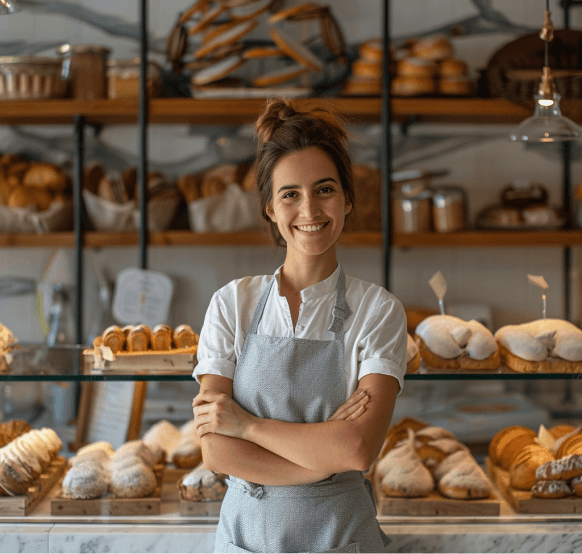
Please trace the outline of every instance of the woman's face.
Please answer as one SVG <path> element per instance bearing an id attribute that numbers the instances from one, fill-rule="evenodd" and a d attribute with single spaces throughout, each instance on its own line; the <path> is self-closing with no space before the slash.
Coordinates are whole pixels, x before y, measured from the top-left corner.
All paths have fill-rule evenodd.
<path id="1" fill-rule="evenodd" d="M 294 152 L 283 157 L 275 165 L 272 176 L 272 202 L 267 208 L 267 215 L 277 224 L 279 231 L 287 243 L 287 249 L 305 256 L 318 256 L 329 251 L 330 247 L 334 246 L 343 228 L 345 216 L 351 209 L 351 204 L 347 204 L 339 175 L 336 166 L 324 152 L 315 146 L 305 150 Z"/>

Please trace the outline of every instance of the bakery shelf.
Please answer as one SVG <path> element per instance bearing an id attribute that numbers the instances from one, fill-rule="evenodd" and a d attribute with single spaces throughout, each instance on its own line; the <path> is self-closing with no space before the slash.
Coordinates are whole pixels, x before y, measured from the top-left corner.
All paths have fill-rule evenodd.
<path id="1" fill-rule="evenodd" d="M 71 124 L 76 116 L 84 116 L 88 124 L 136 124 L 138 116 L 138 100 L 96 100 L 56 99 L 52 100 L 6 100 L 0 102 L 0 124 Z M 414 97 L 410 98 L 395 98 L 391 100 L 393 121 L 406 121 L 412 119 L 419 122 L 482 123 L 515 123 L 531 115 L 532 109 L 498 98 L 444 97 Z M 153 98 L 149 105 L 149 123 L 220 124 L 235 125 L 254 122 L 265 100 L 259 99 L 225 99 Z M 381 119 L 381 97 L 339 97 L 326 100 L 353 123 L 379 123 Z M 565 100 L 561 102 L 562 113 L 582 123 L 582 100 Z"/>

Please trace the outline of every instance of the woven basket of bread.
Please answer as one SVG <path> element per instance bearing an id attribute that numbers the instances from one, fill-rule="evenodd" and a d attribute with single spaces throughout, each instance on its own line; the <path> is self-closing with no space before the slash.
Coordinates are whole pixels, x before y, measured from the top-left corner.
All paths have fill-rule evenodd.
<path id="1" fill-rule="evenodd" d="M 516 103 L 531 104 L 538 88 L 544 63 L 544 42 L 536 32 L 521 37 L 505 45 L 492 55 L 487 67 L 486 76 L 490 96 L 505 98 Z M 549 44 L 549 57 L 548 62 L 552 72 L 557 92 L 564 98 L 582 98 L 582 31 L 570 30 L 555 30 L 554 38 Z"/>

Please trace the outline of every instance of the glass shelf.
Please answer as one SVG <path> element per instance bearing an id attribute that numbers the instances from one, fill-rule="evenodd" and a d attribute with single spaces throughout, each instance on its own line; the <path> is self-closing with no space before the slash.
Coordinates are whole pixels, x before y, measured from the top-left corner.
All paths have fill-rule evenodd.
<path id="1" fill-rule="evenodd" d="M 13 352 L 13 358 L 9 372 L 0 373 L 0 382 L 5 381 L 193 381 L 192 375 L 186 372 L 170 373 L 163 371 L 156 373 L 82 373 L 82 353 L 88 346 L 72 346 L 48 347 L 42 344 L 19 344 L 18 349 Z M 578 379 L 582 378 L 582 363 L 580 373 L 520 373 L 503 366 L 495 370 L 475 371 L 441 370 L 428 369 L 422 364 L 418 372 L 406 375 L 405 379 L 411 381 L 474 380 L 541 380 Z"/>

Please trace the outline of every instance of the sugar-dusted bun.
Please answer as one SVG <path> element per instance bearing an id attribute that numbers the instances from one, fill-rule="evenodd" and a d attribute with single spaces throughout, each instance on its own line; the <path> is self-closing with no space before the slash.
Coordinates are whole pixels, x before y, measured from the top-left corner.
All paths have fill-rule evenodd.
<path id="1" fill-rule="evenodd" d="M 151 496 L 155 492 L 157 484 L 156 478 L 153 470 L 144 464 L 137 463 L 137 464 L 111 472 L 111 478 L 110 489 L 117 498 L 139 498 Z"/>
<path id="2" fill-rule="evenodd" d="M 531 491 L 534 497 L 554 499 L 563 498 L 573 494 L 572 490 L 566 481 L 547 480 L 549 481 L 539 480 L 532 486 Z"/>
<path id="3" fill-rule="evenodd" d="M 198 344 L 198 336 L 189 325 L 183 324 L 174 329 L 173 334 L 173 343 L 176 348 L 189 348 L 194 346 Z"/>
<path id="4" fill-rule="evenodd" d="M 152 350 L 170 350 L 172 346 L 172 330 L 169 326 L 164 324 L 161 324 L 156 326 L 153 330 L 152 334 L 151 341 Z"/>
<path id="5" fill-rule="evenodd" d="M 124 333 L 120 327 L 116 325 L 112 325 L 105 330 L 102 335 L 103 346 L 109 347 L 114 354 L 120 351 L 124 351 L 126 338 Z"/>
<path id="6" fill-rule="evenodd" d="M 423 339 L 416 335 L 415 340 L 419 347 L 421 358 L 425 360 L 426 364 L 429 368 L 442 369 L 473 370 L 485 370 L 496 369 L 499 365 L 500 359 L 498 350 L 487 358 L 480 360 L 473 359 L 467 353 L 454 358 L 445 358 L 436 354 L 429 349 Z"/>
<path id="7" fill-rule="evenodd" d="M 111 458 L 118 458 L 129 455 L 134 455 L 139 457 L 146 465 L 150 466 L 154 465 L 155 458 L 150 448 L 145 443 L 143 440 L 137 439 L 139 440 L 128 441 L 117 448 L 113 457 Z"/>
<path id="8" fill-rule="evenodd" d="M 582 476 L 582 455 L 576 454 L 572 454 L 561 458 L 546 462 L 536 469 L 536 478 L 539 480 L 558 480 L 567 481 L 576 477 Z"/>
<path id="9" fill-rule="evenodd" d="M 570 487 L 573 491 L 576 496 L 582 496 L 582 476 L 579 476 L 574 478 L 570 480 L 569 485 Z"/>
<path id="10" fill-rule="evenodd" d="M 115 453 L 115 449 L 113 447 L 110 442 L 104 441 L 97 441 L 86 445 L 78 449 L 76 453 L 78 455 L 83 455 L 95 451 L 102 451 L 109 457 Z"/>
<path id="11" fill-rule="evenodd" d="M 396 73 L 398 77 L 426 77 L 433 78 L 437 71 L 437 65 L 431 61 L 413 57 L 407 57 L 398 61 L 396 68 Z"/>
<path id="12" fill-rule="evenodd" d="M 441 478 L 438 483 L 438 489 L 445 497 L 460 499 L 473 499 L 488 498 L 491 494 L 491 485 L 488 479 L 476 462 L 471 458 L 466 458 Z"/>
<path id="13" fill-rule="evenodd" d="M 180 431 L 177 427 L 167 420 L 160 420 L 143 434 L 142 441 L 152 449 L 156 447 L 162 447 L 169 458 L 172 454 L 181 437 Z"/>
<path id="14" fill-rule="evenodd" d="M 67 498 L 78 499 L 92 499 L 102 497 L 107 493 L 108 489 L 107 477 L 102 467 L 95 463 L 84 463 L 74 466 L 69 469 L 63 480 L 62 487 L 62 495 Z"/>
<path id="15" fill-rule="evenodd" d="M 185 468 L 195 468 L 202 462 L 202 451 L 200 443 L 196 436 L 191 434 L 186 434 L 181 437 L 172 454 L 171 460 L 176 467 Z"/>
<path id="16" fill-rule="evenodd" d="M 107 465 L 111 457 L 103 450 L 92 450 L 82 454 L 78 454 L 68 460 L 71 466 L 82 463 L 97 463 L 103 466 Z"/>
<path id="17" fill-rule="evenodd" d="M 529 491 L 536 482 L 536 471 L 538 467 L 545 463 L 554 459 L 552 454 L 548 450 L 541 446 L 534 443 L 524 447 L 515 459 L 509 470 L 511 486 L 516 489 Z"/>
<path id="18" fill-rule="evenodd" d="M 441 61 L 450 58 L 454 55 L 454 48 L 450 41 L 444 36 L 437 35 L 415 40 L 411 46 L 411 54 L 424 59 L 434 61 Z"/>
<path id="19" fill-rule="evenodd" d="M 438 65 L 438 73 L 441 78 L 460 77 L 466 76 L 468 72 L 468 68 L 467 64 L 463 61 L 458 59 L 453 58 L 449 58 L 441 61 Z"/>
<path id="20" fill-rule="evenodd" d="M 177 485 L 182 499 L 187 500 L 199 501 L 206 500 L 219 500 L 224 497 L 227 488 L 224 475 L 215 473 L 207 469 L 202 464 L 179 479 Z"/>
<path id="21" fill-rule="evenodd" d="M 412 76 L 398 76 L 391 80 L 391 93 L 396 96 L 406 96 L 427 95 L 434 94 L 436 90 L 436 85 L 434 79 L 430 77 Z"/>
<path id="22" fill-rule="evenodd" d="M 442 477 L 461 462 L 467 458 L 470 458 L 474 460 L 472 454 L 467 450 L 459 450 L 449 455 L 440 463 L 434 468 L 433 472 L 433 477 L 437 485 Z"/>

